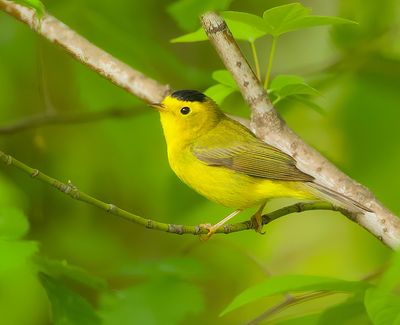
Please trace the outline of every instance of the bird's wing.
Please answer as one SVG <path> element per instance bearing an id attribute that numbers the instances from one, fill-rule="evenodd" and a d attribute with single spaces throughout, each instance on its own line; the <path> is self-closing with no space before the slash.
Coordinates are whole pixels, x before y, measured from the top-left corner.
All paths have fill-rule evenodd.
<path id="1" fill-rule="evenodd" d="M 228 122 L 228 126 L 219 131 L 212 132 L 205 138 L 192 145 L 192 152 L 199 160 L 208 165 L 215 166 L 221 166 L 250 176 L 276 180 L 291 181 L 312 181 L 313 177 L 300 171 L 296 166 L 296 162 L 292 157 L 281 151 L 259 140 L 241 125 L 239 130 L 235 127 L 231 128 Z"/>

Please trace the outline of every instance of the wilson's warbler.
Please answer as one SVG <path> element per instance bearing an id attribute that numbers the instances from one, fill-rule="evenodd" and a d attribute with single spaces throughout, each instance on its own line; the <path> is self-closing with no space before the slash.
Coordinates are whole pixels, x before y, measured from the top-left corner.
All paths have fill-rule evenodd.
<path id="1" fill-rule="evenodd" d="M 178 90 L 167 96 L 161 103 L 151 105 L 159 111 L 162 125 L 168 149 L 168 158 L 171 168 L 182 181 L 210 200 L 236 210 L 231 214 L 213 226 L 208 226 L 209 235 L 242 210 L 250 207 L 261 206 L 253 218 L 257 226 L 257 231 L 261 232 L 262 222 L 262 214 L 266 201 L 272 198 L 285 197 L 309 200 L 324 200 L 353 211 L 367 210 L 356 202 L 336 192 L 315 183 L 313 177 L 297 169 L 295 159 L 280 150 L 261 141 L 243 125 L 228 117 L 221 111 L 215 102 L 200 92 L 193 90 Z"/>

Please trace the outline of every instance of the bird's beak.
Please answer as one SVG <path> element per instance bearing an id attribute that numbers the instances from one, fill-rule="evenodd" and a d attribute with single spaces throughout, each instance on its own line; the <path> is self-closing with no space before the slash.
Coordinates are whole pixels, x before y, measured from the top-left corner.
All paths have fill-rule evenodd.
<path id="1" fill-rule="evenodd" d="M 154 108 L 159 111 L 164 109 L 164 106 L 160 103 L 153 103 L 148 105 L 153 108 Z"/>

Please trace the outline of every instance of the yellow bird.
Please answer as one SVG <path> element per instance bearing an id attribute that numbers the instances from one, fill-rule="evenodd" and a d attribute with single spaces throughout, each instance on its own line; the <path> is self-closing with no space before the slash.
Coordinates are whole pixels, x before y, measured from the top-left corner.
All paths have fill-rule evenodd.
<path id="1" fill-rule="evenodd" d="M 225 115 L 214 101 L 200 92 L 193 90 L 178 90 L 169 95 L 159 104 L 152 104 L 159 112 L 162 125 L 168 149 L 168 158 L 171 168 L 181 180 L 202 195 L 210 200 L 236 210 L 216 224 L 208 227 L 210 236 L 221 226 L 244 209 L 256 206 L 260 207 L 253 218 L 257 226 L 257 231 L 261 232 L 262 222 L 262 211 L 268 199 L 286 197 L 306 200 L 324 200 L 353 211 L 368 210 L 354 201 L 342 195 L 314 182 L 314 178 L 298 169 L 294 158 L 278 149 L 263 142 L 259 139 L 244 126 Z"/>

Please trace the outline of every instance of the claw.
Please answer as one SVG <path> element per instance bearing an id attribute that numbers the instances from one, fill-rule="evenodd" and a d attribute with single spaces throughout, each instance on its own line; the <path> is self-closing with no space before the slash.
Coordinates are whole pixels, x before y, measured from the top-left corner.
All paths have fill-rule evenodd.
<path id="1" fill-rule="evenodd" d="M 263 221 L 262 214 L 260 213 L 255 213 L 251 218 L 251 220 L 253 227 L 257 233 L 264 234 L 265 234 L 265 231 L 262 231 L 263 227 Z"/>
<path id="2" fill-rule="evenodd" d="M 263 220 L 262 216 L 264 208 L 266 204 L 266 202 L 263 204 L 262 204 L 255 214 L 251 217 L 251 219 L 253 227 L 257 233 L 264 234 L 265 234 L 265 230 L 264 232 L 262 231 L 263 225 Z"/>
<path id="3" fill-rule="evenodd" d="M 200 235 L 200 238 L 205 241 L 209 239 L 217 230 L 217 229 L 221 227 L 228 221 L 234 217 L 239 213 L 242 211 L 239 209 L 237 210 L 236 210 L 220 221 L 214 225 L 208 224 L 201 224 L 200 227 L 203 227 L 209 230 L 208 234 L 204 235 Z"/>
<path id="4" fill-rule="evenodd" d="M 216 232 L 216 228 L 209 223 L 205 223 L 207 224 L 200 224 L 199 226 L 208 230 L 208 232 L 207 234 L 203 234 L 199 235 L 199 237 L 202 241 L 206 241 L 210 239 L 212 235 Z"/>

